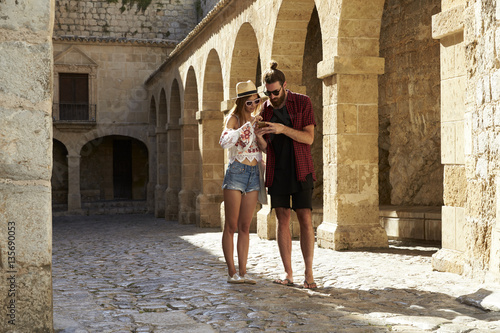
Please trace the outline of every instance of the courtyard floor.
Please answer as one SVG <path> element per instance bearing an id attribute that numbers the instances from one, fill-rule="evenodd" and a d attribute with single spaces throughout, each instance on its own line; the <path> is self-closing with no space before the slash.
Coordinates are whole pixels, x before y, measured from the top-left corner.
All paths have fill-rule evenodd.
<path id="1" fill-rule="evenodd" d="M 151 215 L 95 215 L 91 216 L 67 216 L 53 217 L 53 275 L 54 327 L 56 332 L 72 333 L 95 332 L 283 332 L 450 332 L 500 332 L 500 312 L 488 311 L 473 305 L 498 296 L 496 286 L 480 285 L 458 275 L 432 271 L 431 256 L 438 248 L 392 243 L 388 249 L 364 251 L 335 251 L 316 247 L 314 267 L 318 289 L 314 291 L 300 288 L 303 277 L 303 264 L 298 240 L 293 240 L 293 257 L 296 288 L 272 284 L 273 280 L 281 275 L 282 267 L 276 242 L 259 239 L 255 233 L 251 235 L 248 271 L 258 280 L 256 285 L 235 285 L 226 283 L 226 268 L 221 247 L 221 229 L 204 229 L 156 218 Z"/>

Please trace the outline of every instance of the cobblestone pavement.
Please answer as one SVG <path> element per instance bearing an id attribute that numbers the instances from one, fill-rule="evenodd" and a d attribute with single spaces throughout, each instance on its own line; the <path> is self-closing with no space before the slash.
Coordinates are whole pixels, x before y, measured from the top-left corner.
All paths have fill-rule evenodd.
<path id="1" fill-rule="evenodd" d="M 226 269 L 221 248 L 221 232 L 217 229 L 201 229 L 155 218 L 150 215 L 126 215 L 104 216 L 54 216 L 53 231 L 53 275 L 54 323 L 56 332 L 254 332 L 429 332 L 500 332 L 500 312 L 486 311 L 459 301 L 459 296 L 474 303 L 474 297 L 462 297 L 473 293 L 478 298 L 495 292 L 493 288 L 473 283 L 458 275 L 431 271 L 431 255 L 438 249 L 426 247 L 405 247 L 394 244 L 389 249 L 374 251 L 337 251 L 315 248 L 315 277 L 320 287 L 315 291 L 277 285 L 270 282 L 281 274 L 282 270 L 276 242 L 259 239 L 255 234 L 251 235 L 248 269 L 257 280 L 257 285 L 235 285 L 226 283 Z M 303 281 L 303 265 L 298 241 L 293 241 L 293 256 L 296 283 Z"/>

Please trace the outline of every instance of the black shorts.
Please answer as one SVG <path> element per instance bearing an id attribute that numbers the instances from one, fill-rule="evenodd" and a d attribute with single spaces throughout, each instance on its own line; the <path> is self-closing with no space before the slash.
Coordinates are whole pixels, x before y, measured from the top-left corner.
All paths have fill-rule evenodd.
<path id="1" fill-rule="evenodd" d="M 294 211 L 298 209 L 308 208 L 312 210 L 312 199 L 313 189 L 307 189 L 288 195 L 270 195 L 271 199 L 271 209 L 276 208 L 290 208 L 290 196 L 292 197 L 292 208 Z"/>

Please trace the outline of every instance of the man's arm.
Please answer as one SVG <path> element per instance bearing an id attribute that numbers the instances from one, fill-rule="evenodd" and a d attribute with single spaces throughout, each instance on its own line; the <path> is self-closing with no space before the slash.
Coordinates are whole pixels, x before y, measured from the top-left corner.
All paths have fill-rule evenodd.
<path id="1" fill-rule="evenodd" d="M 306 126 L 301 130 L 297 130 L 279 123 L 266 122 L 269 126 L 262 128 L 259 132 L 263 134 L 267 134 L 271 133 L 278 134 L 283 134 L 289 137 L 293 140 L 302 143 L 312 145 L 314 138 L 314 126 L 313 124 Z"/>

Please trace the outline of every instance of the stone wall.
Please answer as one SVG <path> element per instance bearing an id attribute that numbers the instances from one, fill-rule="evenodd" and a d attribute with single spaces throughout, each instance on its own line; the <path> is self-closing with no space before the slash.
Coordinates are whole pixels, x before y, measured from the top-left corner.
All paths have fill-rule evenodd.
<path id="1" fill-rule="evenodd" d="M 123 5 L 124 0 L 88 0 L 84 1 L 66 0 L 57 0 L 55 17 L 54 34 L 59 36 L 66 35 L 91 36 L 125 38 L 150 39 L 165 39 L 180 42 L 193 28 L 196 24 L 196 9 L 194 0 L 180 0 L 174 1 L 166 0 L 152 1 L 149 5 L 142 7 L 141 4 L 147 1 L 127 1 L 133 5 Z"/>
<path id="2" fill-rule="evenodd" d="M 52 135 L 51 106 L 52 81 L 52 46 L 53 2 L 49 0 L 35 1 L 8 1 L 0 1 L 0 70 L 0 172 L 0 325 L 2 332 L 51 332 L 53 328 L 52 306 L 51 253 L 52 242 L 51 227 L 51 203 Z"/>
<path id="3" fill-rule="evenodd" d="M 380 39 L 380 56 L 385 58 L 385 74 L 379 78 L 379 184 L 380 204 L 405 205 L 442 205 L 443 170 L 440 159 L 440 79 L 439 42 L 432 39 L 432 30 L 431 21 L 432 15 L 440 11 L 440 0 L 406 1 L 387 0 L 385 4 Z"/>
<path id="4" fill-rule="evenodd" d="M 467 201 L 465 205 L 466 217 L 466 262 L 465 271 L 474 275 L 488 269 L 490 265 L 490 255 L 492 242 L 498 242 L 498 218 L 495 203 L 499 201 L 495 186 L 495 172 L 500 169 L 500 71 L 498 67 L 499 58 L 498 51 L 500 43 L 500 3 L 492 1 L 478 1 L 465 6 L 466 17 L 464 30 L 465 62 L 469 79 L 466 90 L 465 131 L 465 152 L 467 159 L 465 166 L 465 172 L 467 180 Z M 498 267 L 491 267 L 498 275 Z"/>

